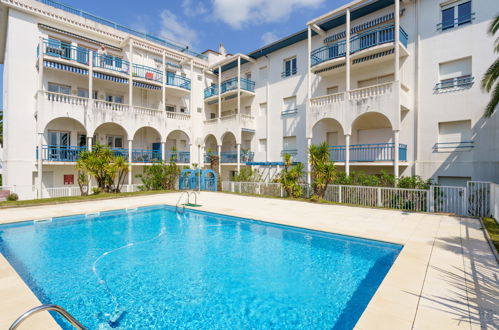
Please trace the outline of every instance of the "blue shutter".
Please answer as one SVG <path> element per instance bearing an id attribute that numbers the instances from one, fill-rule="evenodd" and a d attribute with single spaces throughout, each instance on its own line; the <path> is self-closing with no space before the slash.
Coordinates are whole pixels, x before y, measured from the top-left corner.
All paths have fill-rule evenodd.
<path id="1" fill-rule="evenodd" d="M 442 30 L 444 30 L 455 27 L 454 26 L 454 7 L 450 7 L 452 8 L 449 8 L 442 10 Z"/>
<path id="2" fill-rule="evenodd" d="M 458 5 L 458 25 L 461 25 L 466 24 L 471 22 L 471 1 Z"/>

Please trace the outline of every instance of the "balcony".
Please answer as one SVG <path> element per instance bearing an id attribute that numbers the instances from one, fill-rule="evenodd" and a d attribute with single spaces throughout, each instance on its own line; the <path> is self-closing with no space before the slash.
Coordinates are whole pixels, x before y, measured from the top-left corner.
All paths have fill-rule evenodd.
<path id="1" fill-rule="evenodd" d="M 350 162 L 382 162 L 393 161 L 395 157 L 394 152 L 395 148 L 393 143 L 376 143 L 372 144 L 364 144 L 350 145 L 349 150 L 350 158 Z M 330 160 L 336 162 L 345 162 L 346 146 L 329 146 Z M 407 145 L 403 144 L 399 144 L 399 161 L 407 161 Z"/>
<path id="2" fill-rule="evenodd" d="M 458 77 L 449 79 L 442 80 L 438 83 L 436 85 L 434 89 L 435 93 L 444 93 L 451 92 L 459 90 L 471 88 L 474 82 L 474 77 L 470 75 L 466 75 Z"/>
<path id="3" fill-rule="evenodd" d="M 90 50 L 85 48 L 72 45 L 58 40 L 50 39 L 44 39 L 42 43 L 37 50 L 40 55 L 40 47 L 43 55 L 58 62 L 62 62 L 63 64 L 51 62 L 44 64 L 48 67 L 85 75 L 89 74 L 88 68 L 92 64 L 95 78 L 101 78 L 122 83 L 128 83 L 127 79 L 130 74 L 130 63 L 120 57 L 93 52 L 92 63 L 88 62 L 90 61 Z M 134 80 L 139 80 L 147 84 L 154 83 L 158 89 L 163 85 L 163 79 L 166 77 L 164 84 L 167 88 L 172 87 L 176 90 L 184 92 L 191 90 L 191 81 L 189 78 L 169 72 L 164 72 L 155 68 L 143 65 L 133 64 L 131 73 Z M 97 71 L 109 73 L 108 75 L 98 74 Z M 119 78 L 113 75 L 119 73 Z M 242 89 L 246 85 L 242 83 Z"/>
<path id="4" fill-rule="evenodd" d="M 188 78 L 168 72 L 166 76 L 166 85 L 168 86 L 177 87 L 186 90 L 190 91 L 191 89 L 191 80 Z"/>
<path id="5" fill-rule="evenodd" d="M 221 95 L 238 89 L 237 77 L 235 77 L 225 81 L 221 83 L 221 88 L 217 85 L 211 86 L 204 89 L 204 95 L 205 99 L 208 99 L 219 94 L 221 91 Z M 241 91 L 245 92 L 254 93 L 255 83 L 254 81 L 244 78 L 240 78 L 240 87 Z"/>
<path id="6" fill-rule="evenodd" d="M 350 54 L 363 53 L 364 50 L 394 42 L 395 34 L 395 28 L 394 24 L 389 24 L 377 27 L 352 36 L 350 40 Z M 319 48 L 311 52 L 311 63 L 312 67 L 328 61 L 345 57 L 346 53 L 346 40 L 342 40 Z M 400 26 L 400 34 L 399 41 L 407 48 L 408 37 L 407 33 Z"/>
<path id="7" fill-rule="evenodd" d="M 237 152 L 222 152 L 221 155 L 221 160 L 220 158 L 221 163 L 237 163 Z M 241 151 L 240 154 L 240 162 L 242 163 L 249 162 L 253 161 L 254 157 L 254 152 L 248 151 Z"/>
<path id="8" fill-rule="evenodd" d="M 88 147 L 52 145 L 42 145 L 42 153 L 43 161 L 60 163 L 75 162 L 80 158 L 82 152 L 87 150 Z M 142 163 L 152 163 L 161 161 L 161 151 L 145 149 L 132 149 L 132 154 L 131 163 L 139 164 Z M 167 152 L 165 156 L 165 161 L 168 162 L 173 158 L 178 163 L 190 163 L 190 152 Z M 111 152 L 116 156 L 120 156 L 129 161 L 129 149 L 123 148 L 111 148 Z M 38 160 L 38 148 L 36 148 L 36 157 Z"/>
<path id="9" fill-rule="evenodd" d="M 89 50 L 85 48 L 74 46 L 69 43 L 63 42 L 58 40 L 50 39 L 44 39 L 41 46 L 41 53 L 47 56 L 65 60 L 65 61 L 69 61 L 84 65 L 89 65 Z M 40 49 L 38 48 L 36 53 L 40 54 Z"/>
<path id="10" fill-rule="evenodd" d="M 343 92 L 317 97 L 311 99 L 311 114 L 312 126 L 321 119 L 328 118 L 336 119 L 344 125 L 348 125 L 348 122 L 353 122 L 358 116 L 369 111 L 383 114 L 393 122 L 397 122 L 402 107 L 406 108 L 410 111 L 410 104 L 401 104 L 405 100 L 401 96 L 406 95 L 406 91 L 403 90 L 399 82 L 390 82 L 352 90 L 348 92 Z"/>
<path id="11" fill-rule="evenodd" d="M 109 55 L 94 53 L 93 58 L 93 63 L 94 69 L 102 69 L 127 75 L 129 75 L 130 66 L 129 62 L 119 57 Z"/>

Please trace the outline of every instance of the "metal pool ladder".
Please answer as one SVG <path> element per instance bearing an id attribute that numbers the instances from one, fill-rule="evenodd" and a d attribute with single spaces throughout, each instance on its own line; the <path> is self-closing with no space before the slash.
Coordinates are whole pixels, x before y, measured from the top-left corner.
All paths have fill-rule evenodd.
<path id="1" fill-rule="evenodd" d="M 180 208 L 178 207 L 181 206 L 182 206 L 182 214 L 185 210 L 185 204 L 191 204 L 190 199 L 191 195 L 194 195 L 194 205 L 197 205 L 197 198 L 199 193 L 196 191 L 184 191 L 179 197 L 179 198 L 176 205 L 176 212 L 178 212 Z M 181 202 L 181 200 L 184 195 L 188 196 L 187 197 L 187 199 L 186 203 L 182 204 L 180 204 Z"/>
<path id="2" fill-rule="evenodd" d="M 58 313 L 70 323 L 78 330 L 87 330 L 87 328 L 85 327 L 78 321 L 68 312 L 63 308 L 57 305 L 51 304 L 45 304 L 31 309 L 27 311 L 18 318 L 14 322 L 9 328 L 9 330 L 13 330 L 17 329 L 20 324 L 33 315 L 43 311 L 54 311 Z"/>

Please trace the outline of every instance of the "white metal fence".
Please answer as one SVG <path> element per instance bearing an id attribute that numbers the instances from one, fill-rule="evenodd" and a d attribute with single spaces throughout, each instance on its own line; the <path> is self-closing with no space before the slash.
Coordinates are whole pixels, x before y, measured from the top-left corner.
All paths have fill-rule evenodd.
<path id="1" fill-rule="evenodd" d="M 457 215 L 470 216 L 490 216 L 499 217 L 499 185 L 488 182 L 479 182 L 469 181 L 466 187 L 444 186 L 432 186 L 428 189 L 413 189 L 381 187 L 338 185 L 329 185 L 325 191 L 324 200 L 339 203 L 372 207 L 379 207 L 411 211 L 424 212 L 452 213 Z M 235 182 L 223 181 L 222 186 L 222 191 L 238 193 L 283 197 L 288 195 L 279 183 L 247 182 Z M 308 198 L 311 194 L 311 186 L 302 183 L 302 197 Z"/>

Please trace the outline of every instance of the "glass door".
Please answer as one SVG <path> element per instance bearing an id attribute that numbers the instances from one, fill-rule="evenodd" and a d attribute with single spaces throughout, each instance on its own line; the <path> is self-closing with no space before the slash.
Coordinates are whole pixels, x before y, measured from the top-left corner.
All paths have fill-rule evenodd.
<path id="1" fill-rule="evenodd" d="M 70 143 L 70 132 L 56 131 L 48 131 L 48 143 L 49 141 L 48 150 L 48 160 L 63 161 L 67 160 L 68 156 L 69 149 Z"/>

